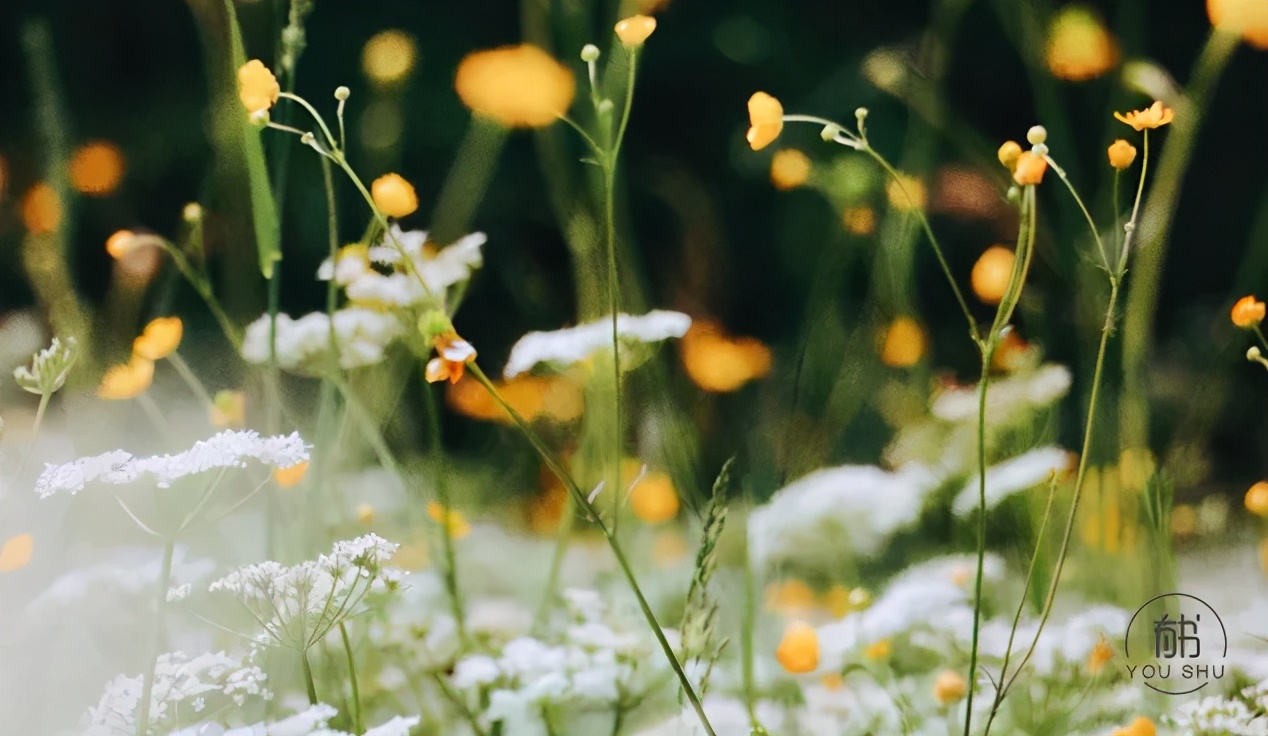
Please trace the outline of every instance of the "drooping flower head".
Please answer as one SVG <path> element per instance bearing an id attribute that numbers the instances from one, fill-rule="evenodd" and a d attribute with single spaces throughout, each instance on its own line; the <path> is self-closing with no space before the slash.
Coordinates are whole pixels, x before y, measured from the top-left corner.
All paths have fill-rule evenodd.
<path id="1" fill-rule="evenodd" d="M 1155 129 L 1170 123 L 1174 117 L 1174 110 L 1163 105 L 1161 101 L 1155 101 L 1151 106 L 1145 109 L 1123 113 L 1114 112 L 1114 118 L 1130 126 L 1137 131 L 1148 129 Z"/>
<path id="2" fill-rule="evenodd" d="M 438 356 L 428 362 L 425 369 L 425 379 L 432 383 L 448 380 L 451 384 L 459 381 L 464 374 L 466 364 L 475 360 L 477 354 L 473 346 L 454 332 L 450 332 L 434 337 L 433 344 Z"/>
<path id="3" fill-rule="evenodd" d="M 1231 309 L 1231 320 L 1235 326 L 1245 329 L 1253 328 L 1264 320 L 1266 311 L 1265 303 L 1258 300 L 1254 295 L 1248 295 L 1238 300 Z"/>
<path id="4" fill-rule="evenodd" d="M 754 151 L 764 148 L 776 139 L 782 131 L 783 123 L 783 108 L 779 100 L 764 92 L 760 91 L 753 94 L 748 101 L 748 109 L 750 121 L 750 127 L 746 135 L 747 140 Z"/>
<path id="5" fill-rule="evenodd" d="M 474 112 L 488 117 L 508 127 L 545 127 L 567 113 L 575 94 L 575 80 L 571 71 L 540 48 L 529 43 L 470 53 L 460 63 L 455 79 L 455 88 L 463 103 Z"/>

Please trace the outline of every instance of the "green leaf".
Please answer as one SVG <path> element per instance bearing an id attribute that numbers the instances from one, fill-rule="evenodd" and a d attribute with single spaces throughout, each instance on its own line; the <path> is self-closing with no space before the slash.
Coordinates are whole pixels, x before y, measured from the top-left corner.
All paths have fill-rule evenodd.
<path id="1" fill-rule="evenodd" d="M 260 134 L 261 129 L 251 125 L 245 112 L 241 116 L 244 158 L 247 170 L 253 222 L 261 271 L 265 278 L 271 278 L 275 264 L 281 261 L 280 226 Z M 239 25 L 232 0 L 225 0 L 229 31 L 231 67 L 229 72 L 236 87 L 236 71 L 247 61 Z"/>

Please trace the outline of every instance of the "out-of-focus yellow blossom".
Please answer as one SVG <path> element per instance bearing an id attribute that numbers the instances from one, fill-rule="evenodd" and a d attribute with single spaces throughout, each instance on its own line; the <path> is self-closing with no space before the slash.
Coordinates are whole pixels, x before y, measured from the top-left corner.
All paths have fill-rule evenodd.
<path id="1" fill-rule="evenodd" d="M 841 690 L 845 685 L 844 677 L 838 673 L 826 673 L 820 679 L 820 684 L 827 690 L 832 691 Z"/>
<path id="2" fill-rule="evenodd" d="M 277 468 L 273 470 L 272 476 L 277 485 L 283 488 L 290 488 L 299 484 L 306 475 L 309 465 L 309 461 L 304 461 L 286 468 Z"/>
<path id="3" fill-rule="evenodd" d="M 450 536 L 456 539 L 461 539 L 468 535 L 471 530 L 470 526 L 463 515 L 459 511 L 452 509 L 447 509 L 439 503 L 432 501 L 427 504 L 427 512 L 429 517 L 445 528 Z"/>
<path id="4" fill-rule="evenodd" d="M 496 381 L 494 385 L 507 403 L 525 420 L 547 419 L 559 422 L 570 422 L 580 417 L 584 408 L 584 393 L 580 385 L 571 379 L 563 376 L 544 377 L 523 375 L 504 381 Z M 457 412 L 476 419 L 512 424 L 513 418 L 489 393 L 478 381 L 465 379 L 450 385 L 446 393 L 446 403 Z"/>
<path id="5" fill-rule="evenodd" d="M 706 391 L 719 393 L 735 391 L 748 382 L 769 375 L 771 368 L 771 353 L 768 347 L 756 339 L 748 337 L 734 338 L 727 336 L 719 323 L 703 319 L 695 320 L 680 342 L 681 353 L 685 372 L 697 386 Z"/>
<path id="6" fill-rule="evenodd" d="M 1096 12 L 1082 5 L 1067 5 L 1055 14 L 1049 26 L 1045 54 L 1047 65 L 1053 76 L 1068 81 L 1076 82 L 1089 80 L 1103 75 L 1117 63 L 1119 55 L 1116 43 Z"/>
<path id="7" fill-rule="evenodd" d="M 425 370 L 425 377 L 428 382 L 432 383 L 448 380 L 452 383 L 457 383 L 464 374 L 466 364 L 475 360 L 477 354 L 474 348 L 455 333 L 446 333 L 438 336 L 432 341 L 438 355 L 427 363 Z"/>
<path id="8" fill-rule="evenodd" d="M 617 36 L 624 46 L 641 46 L 655 30 L 657 24 L 655 19 L 646 15 L 635 15 L 628 18 L 623 19 L 616 24 L 614 29 Z"/>
<path id="9" fill-rule="evenodd" d="M 558 529 L 568 504 L 568 491 L 556 475 L 547 466 L 542 466 L 539 475 L 539 484 L 541 489 L 537 496 L 530 500 L 527 507 L 527 518 L 530 528 L 536 533 L 543 535 L 553 535 Z"/>
<path id="10" fill-rule="evenodd" d="M 1155 101 L 1149 108 L 1125 113 L 1115 112 L 1113 117 L 1139 131 L 1150 129 L 1155 129 L 1170 123 L 1174 117 L 1174 111 L 1170 108 L 1166 107 L 1159 101 Z"/>
<path id="11" fill-rule="evenodd" d="M 842 224 L 846 231 L 852 234 L 862 236 L 874 233 L 876 222 L 875 212 L 869 207 L 861 206 L 845 208 L 842 213 Z"/>
<path id="12" fill-rule="evenodd" d="M 1011 171 L 1015 171 L 1017 162 L 1023 151 L 1022 147 L 1015 141 L 1010 140 L 1002 144 L 997 151 L 997 157 L 1001 164 Z"/>
<path id="13" fill-rule="evenodd" d="M 250 115 L 269 110 L 277 101 L 281 91 L 279 83 L 272 72 L 259 59 L 252 59 L 238 69 L 239 100 Z"/>
<path id="14" fill-rule="evenodd" d="M 991 369 L 1000 372 L 1013 372 L 1035 364 L 1038 354 L 1037 350 L 1024 340 L 1015 329 L 1006 334 L 1000 341 L 991 359 Z"/>
<path id="15" fill-rule="evenodd" d="M 97 394 L 100 398 L 115 400 L 131 399 L 139 395 L 149 388 L 153 380 L 154 362 L 134 354 L 128 363 L 116 365 L 107 370 L 98 387 Z"/>
<path id="16" fill-rule="evenodd" d="M 1264 320 L 1266 311 L 1265 303 L 1258 300 L 1253 296 L 1245 296 L 1238 300 L 1231 309 L 1231 319 L 1234 325 L 1240 328 L 1249 329 L 1258 325 Z"/>
<path id="17" fill-rule="evenodd" d="M 508 127 L 545 127 L 567 113 L 575 94 L 575 80 L 570 69 L 559 62 L 537 46 L 522 44 L 471 53 L 461 61 L 455 79 L 455 88 L 463 103 L 474 112 L 487 116 Z"/>
<path id="18" fill-rule="evenodd" d="M 771 583 L 765 591 L 765 607 L 769 610 L 777 612 L 787 616 L 801 616 L 811 611 L 815 608 L 817 601 L 815 592 L 807 583 L 799 579 L 794 578 L 783 581 Z"/>
<path id="19" fill-rule="evenodd" d="M 1018 184 L 1024 186 L 1031 186 L 1040 184 L 1047 169 L 1048 165 L 1045 158 L 1027 150 L 1018 157 L 1013 174 L 1014 181 Z"/>
<path id="20" fill-rule="evenodd" d="M 812 170 L 812 164 L 809 158 L 802 152 L 796 149 L 782 149 L 774 154 L 771 161 L 770 175 L 772 183 L 776 189 L 784 191 L 796 188 L 806 183 Z"/>
<path id="21" fill-rule="evenodd" d="M 1105 636 L 1101 635 L 1098 641 L 1089 654 L 1086 664 L 1086 670 L 1089 674 L 1093 675 L 1097 674 L 1103 670 L 1105 665 L 1113 660 L 1115 653 Z"/>
<path id="22" fill-rule="evenodd" d="M 630 500 L 631 508 L 636 517 L 648 524 L 658 524 L 673 519 L 678 513 L 680 506 L 679 497 L 670 477 L 665 472 L 651 471 L 630 490 Z"/>
<path id="23" fill-rule="evenodd" d="M 940 705 L 947 706 L 960 701 L 967 693 L 967 684 L 964 677 L 956 671 L 950 670 L 944 670 L 936 677 L 933 688 L 933 694 L 935 699 Z"/>
<path id="24" fill-rule="evenodd" d="M 924 355 L 927 347 L 927 338 L 924 330 L 917 321 L 910 317 L 903 316 L 895 319 L 888 325 L 883 337 L 880 354 L 881 360 L 887 366 L 898 368 L 908 368 L 918 363 Z"/>
<path id="25" fill-rule="evenodd" d="M 24 226 L 32 234 L 48 234 L 56 231 L 60 227 L 62 212 L 61 204 L 54 189 L 46 183 L 40 182 L 32 186 L 23 197 L 21 205 L 21 215 Z"/>
<path id="26" fill-rule="evenodd" d="M 747 132 L 746 139 L 754 151 L 764 148 L 776 139 L 782 131 L 783 123 L 783 108 L 779 100 L 764 92 L 759 91 L 753 94 L 747 102 L 750 121 L 750 127 Z"/>
<path id="27" fill-rule="evenodd" d="M 213 399 L 213 403 L 210 409 L 210 420 L 214 427 L 222 429 L 245 427 L 246 422 L 245 408 L 246 404 L 246 394 L 241 391 L 225 389 L 217 392 Z"/>
<path id="28" fill-rule="evenodd" d="M 1173 507 L 1170 516 L 1171 533 L 1174 537 L 1182 539 L 1193 535 L 1198 530 L 1199 517 L 1195 508 L 1189 504 L 1178 504 Z"/>
<path id="29" fill-rule="evenodd" d="M 794 621 L 788 625 L 775 653 L 776 658 L 784 669 L 793 674 L 801 674 L 814 671 L 819 665 L 819 645 L 817 631 L 809 625 L 800 621 Z"/>
<path id="30" fill-rule="evenodd" d="M 128 230 L 118 230 L 107 239 L 105 247 L 109 255 L 116 260 L 121 259 L 141 245 L 141 241 L 137 238 L 136 234 Z"/>
<path id="31" fill-rule="evenodd" d="M 898 177 L 889 179 L 886 184 L 887 199 L 892 207 L 899 210 L 909 211 L 925 209 L 927 200 L 926 187 L 923 181 L 918 178 L 899 172 Z"/>
<path id="32" fill-rule="evenodd" d="M 971 286 L 976 296 L 986 304 L 998 304 L 1002 299 L 1011 280 L 1015 259 L 1013 251 L 1005 247 L 996 245 L 989 248 L 979 257 L 971 272 Z"/>
<path id="33" fill-rule="evenodd" d="M 167 357 L 177 349 L 183 336 L 183 322 L 179 317 L 175 316 L 157 318 L 148 323 L 140 336 L 134 339 L 133 346 L 133 354 L 151 361 L 157 361 Z"/>
<path id="34" fill-rule="evenodd" d="M 889 639 L 881 639 L 868 646 L 864 652 L 864 657 L 870 660 L 876 661 L 888 658 L 892 651 L 892 647 Z"/>
<path id="35" fill-rule="evenodd" d="M 1110 165 L 1117 170 L 1122 170 L 1128 168 L 1134 161 L 1137 154 L 1137 150 L 1133 145 L 1122 139 L 1117 139 L 1108 148 L 1108 157 Z"/>
<path id="36" fill-rule="evenodd" d="M 419 202 L 413 186 L 401 176 L 395 173 L 389 173 L 375 179 L 371 185 L 371 195 L 377 208 L 386 216 L 398 218 L 407 216 L 417 210 Z"/>
<path id="37" fill-rule="evenodd" d="M 1207 0 L 1207 11 L 1211 24 L 1220 31 L 1239 34 L 1245 42 L 1258 49 L 1268 50 L 1268 4 L 1260 0 Z"/>
<path id="38" fill-rule="evenodd" d="M 1157 736 L 1157 728 L 1153 721 L 1146 717 L 1142 716 L 1138 716 L 1128 726 L 1117 728 L 1112 732 L 1112 736 Z"/>
<path id="39" fill-rule="evenodd" d="M 122 180 L 124 169 L 124 156 L 116 145 L 107 141 L 92 141 L 75 150 L 69 163 L 69 177 L 72 187 L 81 193 L 93 196 L 104 196 L 114 191 Z"/>
<path id="40" fill-rule="evenodd" d="M 416 44 L 411 36 L 395 28 L 378 32 L 368 40 L 362 50 L 361 62 L 363 71 L 370 80 L 381 85 L 390 85 L 400 82 L 411 72 L 415 65 L 417 54 Z"/>
<path id="41" fill-rule="evenodd" d="M 686 538 L 679 530 L 668 530 L 657 535 L 653 543 L 651 556 L 654 563 L 661 568 L 670 568 L 682 561 L 690 555 L 692 550 Z"/>
<path id="42" fill-rule="evenodd" d="M 862 588 L 849 589 L 840 584 L 834 584 L 823 595 L 820 600 L 820 604 L 835 618 L 842 618 L 851 613 L 865 609 L 870 602 L 870 597 L 866 590 Z"/>
<path id="43" fill-rule="evenodd" d="M 1254 484 L 1246 493 L 1244 499 L 1244 505 L 1249 512 L 1257 516 L 1268 518 L 1268 482 L 1261 481 Z"/>
<path id="44" fill-rule="evenodd" d="M 376 517 L 376 513 L 374 507 L 366 502 L 357 506 L 355 512 L 358 522 L 364 525 L 368 526 L 372 524 Z"/>
<path id="45" fill-rule="evenodd" d="M 14 572 L 28 565 L 33 555 L 34 539 L 28 532 L 11 537 L 0 546 L 0 573 Z"/>

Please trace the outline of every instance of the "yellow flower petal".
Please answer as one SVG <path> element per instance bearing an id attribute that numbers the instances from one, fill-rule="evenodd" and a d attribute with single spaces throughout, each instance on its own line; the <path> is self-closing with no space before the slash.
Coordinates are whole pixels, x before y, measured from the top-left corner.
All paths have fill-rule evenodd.
<path id="1" fill-rule="evenodd" d="M 28 533 L 23 533 L 10 538 L 0 547 L 0 573 L 15 571 L 24 567 L 30 562 L 33 553 L 34 537 Z"/>
<path id="2" fill-rule="evenodd" d="M 133 354 L 151 361 L 157 361 L 169 356 L 179 347 L 183 334 L 183 322 L 179 317 L 175 316 L 157 318 L 148 323 L 144 329 L 142 334 L 133 341 Z"/>
<path id="3" fill-rule="evenodd" d="M 779 100 L 764 92 L 759 91 L 753 94 L 748 101 L 748 109 L 750 120 L 750 127 L 747 133 L 746 138 L 753 150 L 759 150 L 765 147 L 775 140 L 781 133 L 783 125 L 783 108 Z"/>
<path id="4" fill-rule="evenodd" d="M 474 112 L 485 115 L 508 127 L 545 127 L 567 113 L 575 94 L 575 80 L 570 69 L 559 62 L 537 46 L 522 44 L 471 53 L 460 63 L 455 79 L 455 88 L 463 103 Z"/>

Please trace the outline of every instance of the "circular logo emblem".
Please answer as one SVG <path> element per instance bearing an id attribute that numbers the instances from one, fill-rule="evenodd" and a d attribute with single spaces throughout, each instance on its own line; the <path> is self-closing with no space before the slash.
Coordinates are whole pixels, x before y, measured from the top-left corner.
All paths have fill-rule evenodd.
<path id="1" fill-rule="evenodd" d="M 1124 643 L 1124 654 L 1129 678 L 1161 693 L 1175 695 L 1191 694 L 1224 677 L 1228 642 L 1226 630 L 1219 616 L 1209 604 L 1193 595 L 1182 593 L 1167 593 L 1150 599 L 1136 611 L 1129 622 Z"/>

